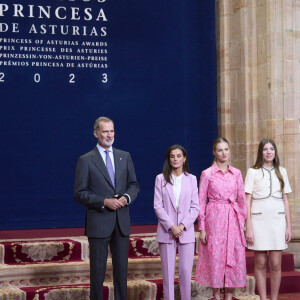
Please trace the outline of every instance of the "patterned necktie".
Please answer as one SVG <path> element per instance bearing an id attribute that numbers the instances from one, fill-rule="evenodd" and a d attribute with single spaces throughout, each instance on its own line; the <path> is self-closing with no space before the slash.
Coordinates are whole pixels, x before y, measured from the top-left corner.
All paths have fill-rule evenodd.
<path id="1" fill-rule="evenodd" d="M 113 167 L 112 162 L 109 155 L 109 151 L 107 150 L 105 151 L 106 155 L 106 166 L 112 183 L 115 188 L 115 180 Z"/>

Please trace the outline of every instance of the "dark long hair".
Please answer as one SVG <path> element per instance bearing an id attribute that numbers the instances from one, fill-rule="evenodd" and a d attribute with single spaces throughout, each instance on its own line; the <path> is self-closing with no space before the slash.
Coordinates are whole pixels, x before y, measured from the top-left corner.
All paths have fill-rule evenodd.
<path id="1" fill-rule="evenodd" d="M 275 172 L 280 182 L 281 190 L 282 194 L 284 190 L 284 182 L 283 177 L 281 173 L 279 168 L 280 164 L 280 162 L 277 149 L 275 142 L 271 139 L 267 138 L 264 138 L 260 143 L 258 149 L 256 162 L 252 168 L 255 169 L 259 169 L 263 167 L 264 160 L 263 159 L 263 152 L 264 146 L 268 143 L 272 144 L 272 145 L 275 150 L 275 156 L 273 160 L 273 165 L 275 169 Z"/>
<path id="2" fill-rule="evenodd" d="M 229 143 L 227 139 L 223 137 L 219 137 L 215 139 L 213 143 L 213 153 L 216 149 L 216 146 L 220 143 L 225 142 L 227 143 L 229 148 L 230 148 L 230 147 Z M 216 161 L 216 159 L 214 156 L 214 159 L 212 163 L 213 165 Z"/>
<path id="3" fill-rule="evenodd" d="M 171 151 L 178 149 L 181 150 L 183 155 L 186 159 L 183 165 L 183 172 L 186 173 L 184 174 L 189 173 L 188 161 L 187 154 L 186 150 L 181 146 L 177 144 L 170 146 L 167 150 L 165 157 L 163 168 L 163 175 L 166 182 L 172 184 L 171 179 L 172 166 L 170 164 L 170 157 Z"/>

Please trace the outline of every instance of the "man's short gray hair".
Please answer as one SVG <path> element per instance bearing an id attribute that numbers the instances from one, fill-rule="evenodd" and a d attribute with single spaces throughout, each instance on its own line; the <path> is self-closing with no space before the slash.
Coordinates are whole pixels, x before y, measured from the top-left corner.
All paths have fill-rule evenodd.
<path id="1" fill-rule="evenodd" d="M 106 117 L 100 117 L 96 119 L 94 123 L 94 131 L 97 131 L 99 129 L 100 125 L 99 126 L 100 122 L 112 122 L 114 125 L 114 123 L 110 118 Z"/>

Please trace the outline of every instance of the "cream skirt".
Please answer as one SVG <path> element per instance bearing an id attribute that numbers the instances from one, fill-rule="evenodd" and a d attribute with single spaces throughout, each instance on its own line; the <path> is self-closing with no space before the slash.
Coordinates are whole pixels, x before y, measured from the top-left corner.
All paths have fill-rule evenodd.
<path id="1" fill-rule="evenodd" d="M 248 249 L 265 251 L 263 250 L 285 250 L 288 246 L 285 241 L 286 223 L 284 204 L 282 199 L 277 199 L 271 197 L 261 200 L 252 200 L 251 214 L 251 218 L 252 226 L 254 237 L 254 245 L 248 245 Z"/>

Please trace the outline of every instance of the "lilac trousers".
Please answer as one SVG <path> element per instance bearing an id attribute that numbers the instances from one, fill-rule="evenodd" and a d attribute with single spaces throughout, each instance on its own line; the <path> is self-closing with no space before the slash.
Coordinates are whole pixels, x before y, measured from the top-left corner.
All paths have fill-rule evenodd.
<path id="1" fill-rule="evenodd" d="M 182 244 L 174 239 L 174 243 L 159 243 L 159 249 L 160 253 L 163 276 L 163 284 L 164 300 L 174 300 L 174 279 L 175 275 L 176 255 L 176 249 L 178 249 L 179 261 L 179 274 L 180 288 L 181 300 L 191 300 L 191 278 L 193 265 L 194 255 L 195 243 Z"/>

